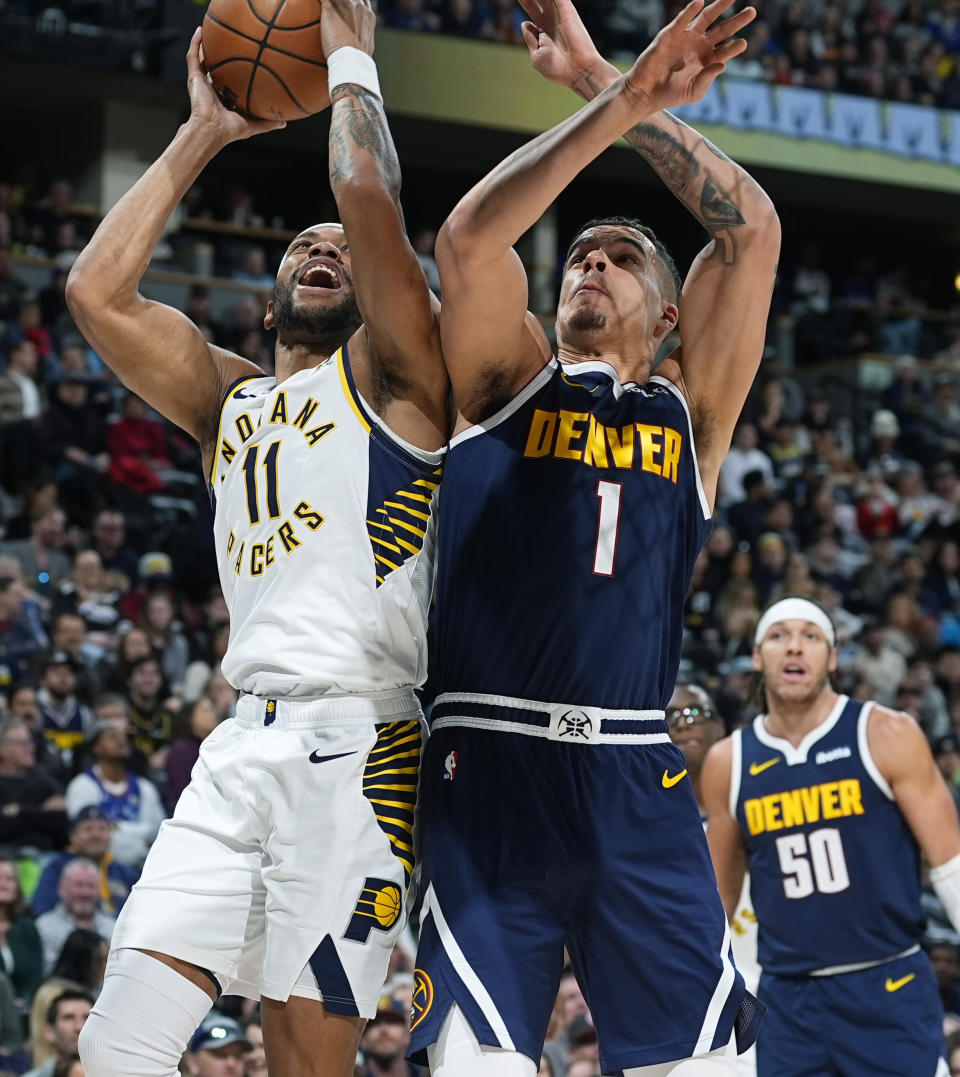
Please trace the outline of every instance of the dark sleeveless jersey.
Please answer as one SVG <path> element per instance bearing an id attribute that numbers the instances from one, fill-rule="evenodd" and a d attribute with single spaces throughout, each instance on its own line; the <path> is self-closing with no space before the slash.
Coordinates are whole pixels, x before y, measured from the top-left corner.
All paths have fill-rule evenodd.
<path id="1" fill-rule="evenodd" d="M 796 747 L 766 732 L 763 715 L 734 735 L 730 809 L 742 828 L 746 844 L 753 904 L 759 923 L 758 959 L 765 972 L 792 975 L 884 960 L 918 944 L 923 931 L 919 850 L 889 787 L 869 753 L 867 723 L 873 704 L 840 697 L 831 715 Z"/>
<path id="2" fill-rule="evenodd" d="M 460 433 L 451 443 L 441 497 L 437 587 L 432 616 L 427 703 L 440 693 L 471 692 L 544 701 L 571 702 L 612 709 L 663 710 L 672 692 L 680 656 L 683 607 L 694 563 L 711 529 L 710 511 L 698 474 L 690 416 L 682 393 L 670 382 L 654 375 L 646 385 L 622 384 L 607 363 L 560 364 L 554 359 L 506 407 L 481 424 Z"/>

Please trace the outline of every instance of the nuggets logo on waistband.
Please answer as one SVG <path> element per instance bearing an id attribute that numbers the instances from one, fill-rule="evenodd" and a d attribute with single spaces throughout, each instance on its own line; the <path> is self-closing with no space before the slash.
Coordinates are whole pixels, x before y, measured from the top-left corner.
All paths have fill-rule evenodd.
<path id="1" fill-rule="evenodd" d="M 434 989 L 429 975 L 423 969 L 415 969 L 411 1009 L 411 1032 L 426 1017 L 432 1007 L 434 996 Z"/>
<path id="2" fill-rule="evenodd" d="M 366 878 L 364 885 L 343 938 L 353 941 L 365 943 L 374 929 L 386 932 L 396 925 L 402 912 L 402 894 L 399 886 L 392 882 L 373 878 Z"/>

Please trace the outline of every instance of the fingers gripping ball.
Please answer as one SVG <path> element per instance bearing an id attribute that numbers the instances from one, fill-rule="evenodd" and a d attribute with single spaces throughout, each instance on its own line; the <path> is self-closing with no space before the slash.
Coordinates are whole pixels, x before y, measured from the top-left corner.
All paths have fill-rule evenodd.
<path id="1" fill-rule="evenodd" d="M 321 43 L 321 0 L 211 0 L 202 25 L 203 61 L 221 99 L 229 108 L 260 119 L 291 121 L 317 113 L 330 104 L 326 65 Z"/>

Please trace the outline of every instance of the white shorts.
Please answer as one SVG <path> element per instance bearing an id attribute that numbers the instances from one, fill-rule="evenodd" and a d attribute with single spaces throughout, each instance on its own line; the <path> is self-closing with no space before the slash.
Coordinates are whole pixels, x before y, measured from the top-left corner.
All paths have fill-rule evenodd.
<path id="1" fill-rule="evenodd" d="M 171 819 L 165 822 L 118 920 L 111 945 L 159 951 L 210 971 L 225 993 L 284 1000 L 291 994 L 321 1000 L 330 1013 L 373 1017 L 394 942 L 404 926 L 404 897 L 413 866 L 412 831 L 421 746 L 422 717 L 414 692 L 405 689 L 371 695 L 340 697 L 298 703 L 242 696 L 236 717 L 223 723 L 204 741 L 190 781 Z"/>

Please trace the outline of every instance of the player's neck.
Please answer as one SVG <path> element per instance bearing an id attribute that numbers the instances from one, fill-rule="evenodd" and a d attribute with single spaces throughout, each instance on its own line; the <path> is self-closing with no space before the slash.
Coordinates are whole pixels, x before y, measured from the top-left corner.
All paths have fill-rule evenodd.
<path id="1" fill-rule="evenodd" d="M 796 702 L 773 698 L 767 692 L 768 710 L 764 724 L 766 731 L 771 735 L 788 741 L 796 747 L 801 741 L 828 718 L 834 708 L 839 697 L 827 684 L 815 699 Z"/>
<path id="2" fill-rule="evenodd" d="M 602 362 L 612 367 L 616 372 L 621 383 L 645 384 L 651 374 L 653 365 L 649 356 L 629 353 L 613 348 L 598 347 L 585 350 L 567 345 L 558 344 L 557 357 L 562 364 L 574 364 L 588 362 Z"/>
<path id="3" fill-rule="evenodd" d="M 296 344 L 288 345 L 278 343 L 275 354 L 275 376 L 278 384 L 305 369 L 317 367 L 335 353 L 339 345 Z"/>

